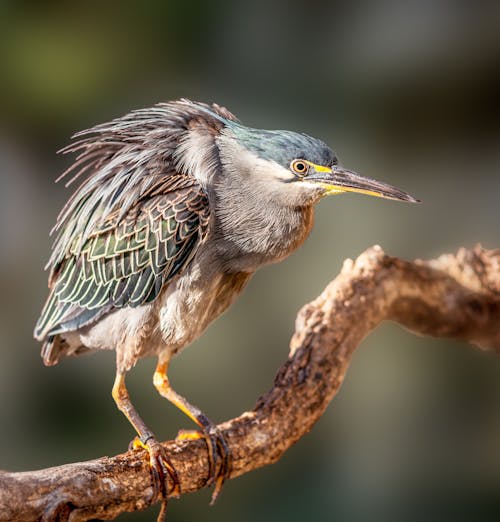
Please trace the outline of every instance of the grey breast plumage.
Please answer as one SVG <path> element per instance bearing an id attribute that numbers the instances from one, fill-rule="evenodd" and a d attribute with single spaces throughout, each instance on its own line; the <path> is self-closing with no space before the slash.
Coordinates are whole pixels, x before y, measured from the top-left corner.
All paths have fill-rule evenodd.
<path id="1" fill-rule="evenodd" d="M 133 112 L 124 117 L 76 134 L 77 141 L 63 149 L 64 153 L 78 153 L 76 161 L 65 174 L 73 173 L 72 181 L 82 176 L 86 177 L 61 212 L 54 230 L 57 234 L 48 266 L 50 270 L 49 282 L 50 294 L 35 328 L 35 338 L 45 341 L 44 358 L 50 360 L 50 347 L 57 334 L 76 330 L 95 321 L 104 314 L 116 308 L 137 306 L 154 300 L 164 285 L 184 268 L 205 238 L 209 226 L 210 210 L 207 196 L 197 180 L 176 168 L 174 153 L 184 135 L 193 125 L 203 125 L 212 133 L 219 133 L 225 119 L 235 118 L 223 108 L 181 100 Z"/>

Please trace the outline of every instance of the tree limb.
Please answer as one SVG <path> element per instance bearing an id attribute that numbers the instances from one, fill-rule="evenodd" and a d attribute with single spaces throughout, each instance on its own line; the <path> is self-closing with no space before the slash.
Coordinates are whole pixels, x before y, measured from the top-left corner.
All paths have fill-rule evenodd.
<path id="1" fill-rule="evenodd" d="M 364 337 L 382 321 L 393 320 L 420 334 L 459 339 L 500 352 L 500 250 L 488 251 L 478 247 L 473 250 L 461 249 L 456 255 L 446 254 L 435 260 L 408 262 L 386 256 L 380 247 L 371 247 L 355 261 L 346 260 L 339 276 L 327 286 L 320 296 L 302 308 L 298 315 L 289 357 L 276 376 L 272 389 L 259 399 L 253 410 L 219 425 L 233 456 L 232 478 L 278 460 L 287 449 L 312 428 L 340 387 L 354 351 Z M 0 472 L 0 520 L 67 520 L 112 519 L 124 512 L 144 509 L 159 499 L 152 499 L 151 477 L 144 451 L 137 450 L 118 455 L 31 472 Z M 208 472 L 207 451 L 203 440 L 167 441 L 164 445 L 178 473 L 183 494 L 197 491 L 206 485 Z"/>

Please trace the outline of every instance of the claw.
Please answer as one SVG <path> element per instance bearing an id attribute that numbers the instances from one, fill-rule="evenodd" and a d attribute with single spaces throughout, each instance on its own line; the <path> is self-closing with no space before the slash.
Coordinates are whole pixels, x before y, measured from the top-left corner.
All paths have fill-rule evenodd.
<path id="1" fill-rule="evenodd" d="M 219 452 L 215 451 L 215 454 L 219 453 L 221 457 L 221 464 L 219 472 L 215 478 L 215 485 L 211 500 L 209 505 L 214 505 L 220 493 L 225 482 L 229 477 L 232 467 L 232 454 L 224 438 L 219 430 L 215 429 L 215 434 L 211 435 L 211 440 L 215 439 L 216 447 Z"/>
<path id="2" fill-rule="evenodd" d="M 152 475 L 153 495 L 153 499 L 162 498 L 162 506 L 157 520 L 159 522 L 164 520 L 166 513 L 168 490 L 167 482 L 169 478 L 173 481 L 172 496 L 180 497 L 180 483 L 175 469 L 164 449 L 154 436 L 149 436 L 144 441 L 136 436 L 128 447 L 132 449 L 145 449 L 149 455 L 149 463 Z"/>
<path id="3" fill-rule="evenodd" d="M 206 441 L 208 453 L 209 468 L 209 472 L 207 481 L 207 485 L 215 484 L 214 490 L 212 494 L 210 505 L 214 504 L 220 493 L 224 483 L 230 474 L 232 466 L 232 457 L 231 452 L 224 438 L 220 432 L 216 427 L 210 427 L 208 432 L 189 430 L 179 430 L 176 440 L 194 440 L 202 438 Z"/>

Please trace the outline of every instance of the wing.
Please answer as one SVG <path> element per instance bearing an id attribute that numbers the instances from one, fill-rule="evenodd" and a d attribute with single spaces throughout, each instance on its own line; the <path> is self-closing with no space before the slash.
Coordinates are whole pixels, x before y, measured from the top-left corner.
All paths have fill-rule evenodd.
<path id="1" fill-rule="evenodd" d="M 163 285 L 186 266 L 205 236 L 208 225 L 209 210 L 206 196 L 182 155 L 182 145 L 193 130 L 204 133 L 208 140 L 200 151 L 208 172 L 213 173 L 219 166 L 218 150 L 214 141 L 225 125 L 235 121 L 235 117 L 222 107 L 179 100 L 132 112 L 122 117 L 75 134 L 73 143 L 63 149 L 62 153 L 77 153 L 76 159 L 60 178 L 71 174 L 70 184 L 78 179 L 83 180 L 61 211 L 53 231 L 57 233 L 48 265 L 50 294 L 35 329 L 35 337 L 40 340 L 53 339 L 58 333 L 75 330 L 98 319 L 101 315 L 114 308 L 139 306 L 155 299 Z"/>
<path id="2" fill-rule="evenodd" d="M 81 236 L 74 237 L 65 257 L 53 270 L 50 283 L 51 292 L 35 329 L 35 337 L 41 340 L 65 331 L 75 330 L 94 321 L 105 312 L 126 306 L 136 307 L 154 300 L 164 285 L 187 265 L 206 235 L 210 215 L 207 197 L 194 179 L 183 176 L 175 176 L 175 190 L 141 200 L 121 218 L 119 209 L 111 215 L 82 242 Z"/>

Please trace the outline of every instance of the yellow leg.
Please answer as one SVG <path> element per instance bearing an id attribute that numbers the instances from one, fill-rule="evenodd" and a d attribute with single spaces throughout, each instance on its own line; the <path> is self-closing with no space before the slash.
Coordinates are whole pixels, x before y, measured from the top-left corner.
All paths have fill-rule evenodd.
<path id="1" fill-rule="evenodd" d="M 209 481 L 215 481 L 215 487 L 212 497 L 211 504 L 213 504 L 218 496 L 226 479 L 229 477 L 231 470 L 231 454 L 227 444 L 213 422 L 198 408 L 191 404 L 171 387 L 167 374 L 168 368 L 168 362 L 160 360 L 156 368 L 153 379 L 154 385 L 160 394 L 184 413 L 201 428 L 201 432 L 185 431 L 180 432 L 178 438 L 182 440 L 189 439 L 204 438 L 207 444 L 209 463 Z M 220 452 L 222 461 L 218 473 L 216 460 L 218 457 L 218 452 Z"/>
<path id="2" fill-rule="evenodd" d="M 180 493 L 180 484 L 175 470 L 168 457 L 154 435 L 146 425 L 132 404 L 125 383 L 125 374 L 117 370 L 115 381 L 111 392 L 116 404 L 132 425 L 137 433 L 139 438 L 134 439 L 132 445 L 133 449 L 142 448 L 149 452 L 149 461 L 153 477 L 154 497 L 160 496 L 163 499 L 162 506 L 158 520 L 163 520 L 165 515 L 166 509 L 167 494 L 168 492 L 166 482 L 169 476 L 173 482 L 173 493 L 179 495 Z"/>

